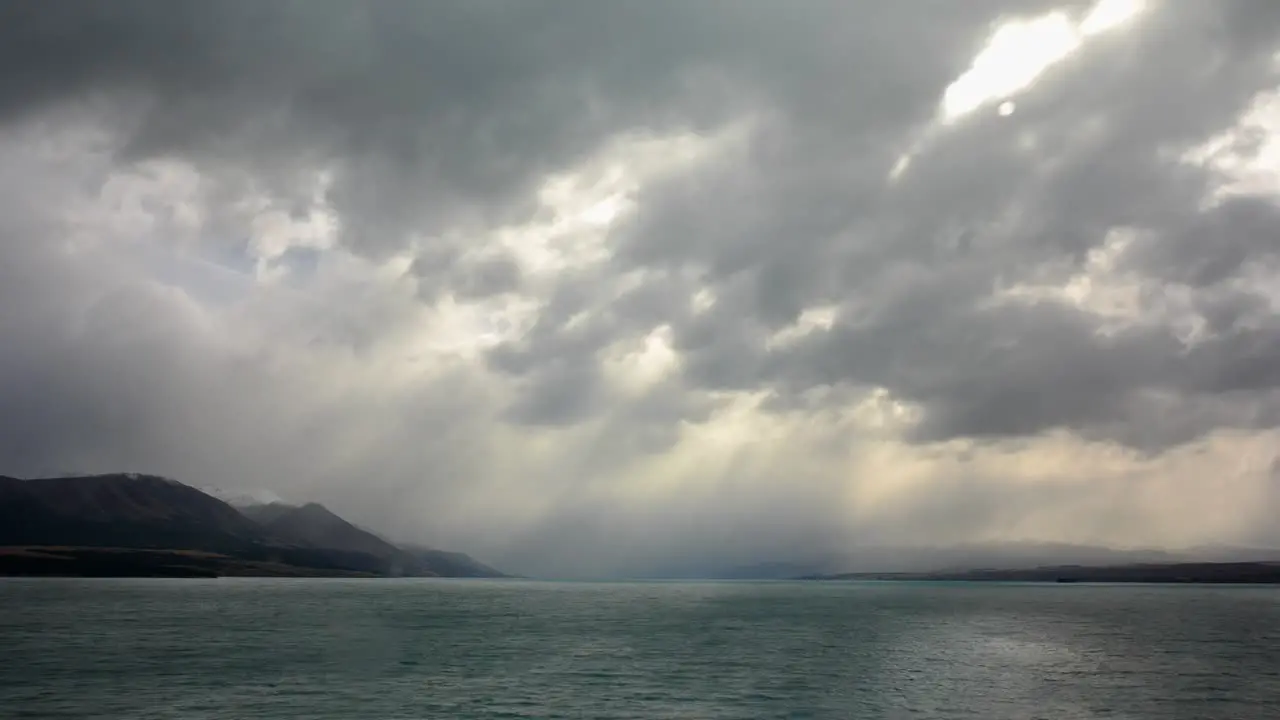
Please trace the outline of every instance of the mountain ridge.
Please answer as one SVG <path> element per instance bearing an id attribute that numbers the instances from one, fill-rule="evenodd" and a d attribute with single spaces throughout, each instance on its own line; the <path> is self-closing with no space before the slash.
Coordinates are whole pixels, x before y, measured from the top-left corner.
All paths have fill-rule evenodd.
<path id="1" fill-rule="evenodd" d="M 75 568 L 111 573 L 180 574 L 173 562 L 199 576 L 214 574 L 311 574 L 437 577 L 502 577 L 501 573 L 462 554 L 474 567 L 468 569 L 454 559 L 411 552 L 356 526 L 316 502 L 295 506 L 279 503 L 265 504 L 270 511 L 239 508 L 202 490 L 163 476 L 127 473 L 23 479 L 0 475 L 0 548 L 24 548 L 29 551 L 0 553 L 0 574 L 80 574 Z M 195 569 L 192 553 L 212 554 L 222 559 L 217 562 L 202 560 Z M 61 548 L 62 553 L 39 552 L 35 548 Z M 109 547 L 116 555 L 102 555 Z M 119 554 L 135 551 L 131 558 Z"/>
<path id="2" fill-rule="evenodd" d="M 951 574 L 975 571 L 1023 571 L 1031 568 L 1076 566 L 1097 567 L 1150 565 L 1170 565 L 1184 563 L 1268 562 L 1280 560 L 1280 550 L 1219 545 L 1207 545 L 1168 549 L 1150 548 L 1118 548 L 1059 542 L 1009 541 L 959 544 L 954 546 L 861 546 L 844 552 L 786 560 L 771 560 L 703 571 L 702 575 L 725 579 L 776 580 L 824 576 L 893 574 Z M 694 576 L 687 572 L 680 576 Z"/>

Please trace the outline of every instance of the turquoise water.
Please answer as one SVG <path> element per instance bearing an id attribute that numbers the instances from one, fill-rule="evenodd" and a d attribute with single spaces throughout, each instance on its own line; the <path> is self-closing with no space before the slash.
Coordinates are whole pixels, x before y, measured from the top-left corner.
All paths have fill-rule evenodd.
<path id="1" fill-rule="evenodd" d="M 793 583 L 549 583 L 494 581 L 221 580 L 0 580 L 0 718 L 342 718 L 939 718 L 1076 720 L 1086 718 L 1276 720 L 1280 713 L 1280 589 L 1254 588 Z"/>

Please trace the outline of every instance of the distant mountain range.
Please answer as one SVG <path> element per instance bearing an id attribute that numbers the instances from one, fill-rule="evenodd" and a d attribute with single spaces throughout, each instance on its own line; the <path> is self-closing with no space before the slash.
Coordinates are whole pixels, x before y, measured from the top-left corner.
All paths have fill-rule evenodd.
<path id="1" fill-rule="evenodd" d="M 139 474 L 111 474 L 24 480 L 0 475 L 0 575 L 316 575 L 443 577 L 503 577 L 500 572 L 463 554 L 419 547 L 398 546 L 347 521 L 318 504 L 291 505 L 280 503 L 235 505 L 172 479 Z"/>
<path id="2" fill-rule="evenodd" d="M 1100 567 L 1171 565 L 1186 563 L 1280 562 L 1280 550 L 1226 546 L 1201 546 L 1176 550 L 1144 549 L 1120 549 L 1063 543 L 1019 542 L 965 544 L 943 547 L 913 547 L 869 546 L 834 555 L 797 561 L 767 562 L 731 567 L 711 573 L 715 577 L 730 579 L 787 579 L 811 577 L 923 574 L 951 576 L 972 571 L 1008 571 L 1067 566 Z"/>
<path id="3" fill-rule="evenodd" d="M 1280 584 L 1280 562 L 1255 561 L 1251 562 L 1194 562 L 1118 565 L 1096 567 L 1076 566 L 1052 566 L 1023 569 L 998 569 L 919 573 L 848 573 L 807 577 L 803 580 L 856 580 L 962 582 L 1047 582 L 1070 583 L 1186 583 L 1209 584 Z"/>
<path id="4" fill-rule="evenodd" d="M 24 480 L 0 475 L 0 575 L 220 576 L 503 577 L 503 573 L 461 553 L 392 542 L 346 520 L 317 503 L 287 504 L 267 493 L 223 498 L 215 491 L 197 489 L 174 480 L 151 475 L 111 474 Z M 644 577 L 769 580 L 803 578 L 985 579 L 1082 578 L 1081 568 L 1090 568 L 1089 578 L 1136 577 L 1253 577 L 1277 575 L 1278 550 L 1225 546 L 1205 546 L 1176 550 L 1122 550 L 1074 544 L 1010 542 L 931 547 L 867 546 L 836 554 L 718 568 L 697 563 L 653 573 Z M 1239 566 L 1213 569 L 1204 566 L 1224 563 Z M 1093 572 L 1107 568 L 1128 568 L 1122 572 Z"/>

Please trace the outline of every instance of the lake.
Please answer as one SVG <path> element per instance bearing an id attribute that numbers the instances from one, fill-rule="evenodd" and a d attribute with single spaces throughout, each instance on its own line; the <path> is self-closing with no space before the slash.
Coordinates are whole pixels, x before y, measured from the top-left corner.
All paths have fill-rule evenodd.
<path id="1" fill-rule="evenodd" d="M 509 581 L 224 579 L 210 580 L 0 580 L 0 718 L 346 719 L 459 718 L 892 718 L 1063 720 L 1091 718 L 1275 720 L 1280 717 L 1280 588 L 1176 586 L 859 583 L 553 583 Z"/>

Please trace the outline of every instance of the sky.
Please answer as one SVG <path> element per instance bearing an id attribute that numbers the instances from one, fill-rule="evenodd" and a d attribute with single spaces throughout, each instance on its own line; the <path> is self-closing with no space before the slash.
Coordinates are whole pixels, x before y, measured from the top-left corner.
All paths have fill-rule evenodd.
<path id="1" fill-rule="evenodd" d="M 143 471 L 229 492 L 316 501 L 396 539 L 465 550 L 505 569 L 532 574 L 628 575 L 680 563 L 710 567 L 876 545 L 1043 541 L 1162 547 L 1215 543 L 1280 546 L 1280 204 L 1280 4 L 1264 0 L 678 2 L 234 0 L 11 0 L 0 6 L 0 474 Z"/>

